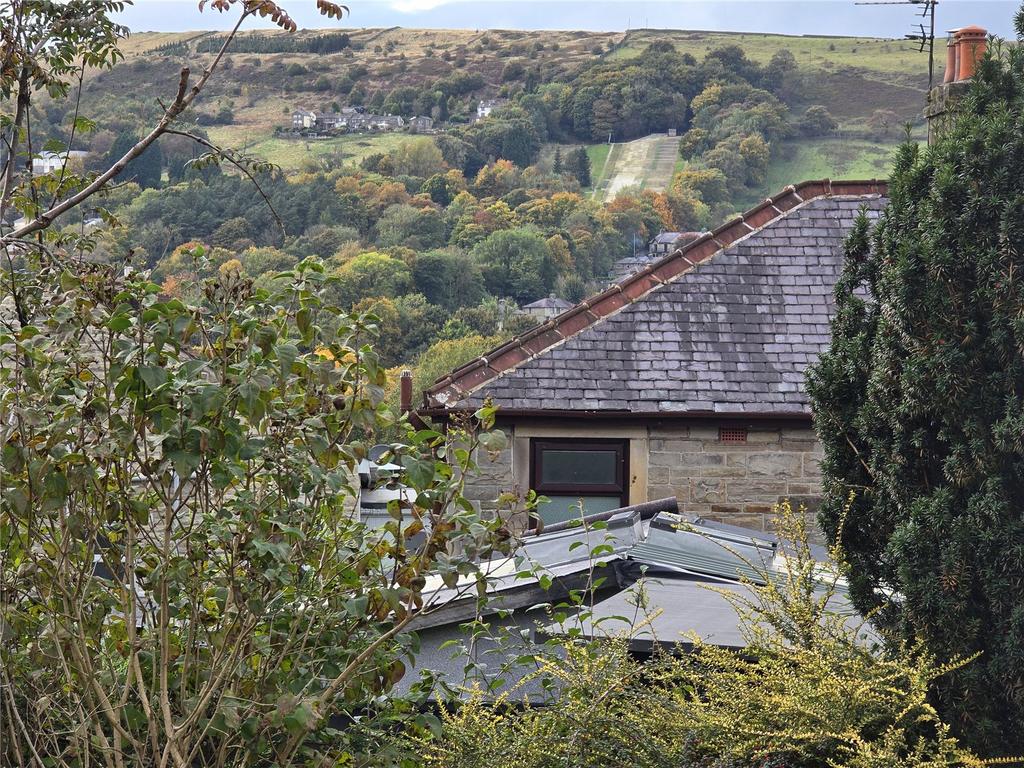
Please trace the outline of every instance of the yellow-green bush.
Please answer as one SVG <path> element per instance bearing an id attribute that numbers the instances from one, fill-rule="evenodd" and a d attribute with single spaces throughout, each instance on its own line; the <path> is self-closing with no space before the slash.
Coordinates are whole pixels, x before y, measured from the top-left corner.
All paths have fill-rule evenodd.
<path id="1" fill-rule="evenodd" d="M 443 710 L 441 737 L 423 742 L 426 763 L 435 768 L 474 768 L 496 764 L 509 768 L 541 768 L 630 765 L 639 768 L 670 766 L 845 766 L 849 768 L 912 768 L 982 765 L 983 761 L 957 743 L 928 701 L 931 682 L 964 661 L 940 664 L 919 649 L 904 647 L 884 652 L 869 642 L 859 622 L 833 611 L 841 569 L 835 561 L 824 566 L 812 557 L 803 516 L 783 505 L 776 521 L 788 553 L 782 570 L 749 600 L 731 593 L 749 645 L 743 652 L 729 651 L 694 640 L 692 654 L 662 655 L 644 664 L 629 657 L 623 637 L 597 643 L 565 643 L 547 659 L 538 673 L 558 681 L 550 700 L 516 706 L 514 690 L 493 702 L 474 690 L 466 701 Z"/>

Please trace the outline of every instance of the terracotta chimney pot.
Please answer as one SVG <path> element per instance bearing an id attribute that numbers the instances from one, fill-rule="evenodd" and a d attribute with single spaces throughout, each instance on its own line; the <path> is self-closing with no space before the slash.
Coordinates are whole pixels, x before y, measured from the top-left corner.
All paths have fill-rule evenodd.
<path id="1" fill-rule="evenodd" d="M 953 82 L 957 79 L 958 71 L 958 62 L 957 58 L 958 50 L 958 43 L 956 39 L 956 35 L 959 30 L 950 30 L 947 42 L 946 63 L 945 73 L 943 83 L 948 83 Z"/>
<path id="2" fill-rule="evenodd" d="M 979 26 L 973 25 L 959 29 L 957 35 L 959 54 L 958 80 L 966 80 L 972 78 L 977 70 L 977 66 L 987 49 L 987 30 Z"/>

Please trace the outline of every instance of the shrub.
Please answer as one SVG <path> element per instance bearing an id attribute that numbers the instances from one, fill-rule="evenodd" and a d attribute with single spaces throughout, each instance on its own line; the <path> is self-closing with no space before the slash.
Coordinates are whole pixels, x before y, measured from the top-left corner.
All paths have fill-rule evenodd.
<path id="1" fill-rule="evenodd" d="M 159 287 L 131 269 L 92 264 L 87 273 L 23 279 L 32 332 L 0 332 L 0 439 L 0 519 L 4 641 L 0 647 L 5 712 L 0 721 L 0 765 L 153 767 L 174 754 L 174 766 L 364 765 L 394 745 L 394 718 L 418 718 L 415 701 L 394 705 L 385 694 L 406 671 L 404 656 L 417 642 L 406 630 L 418 609 L 431 602 L 426 580 L 435 576 L 448 583 L 477 569 L 473 561 L 491 556 L 498 521 L 482 520 L 461 497 L 461 480 L 471 467 L 446 464 L 452 438 L 403 428 L 382 404 L 385 375 L 371 346 L 372 319 L 348 316 L 325 301 L 323 266 L 308 259 L 261 290 L 230 260 L 198 287 L 201 299 L 166 298 Z M 397 427 L 405 446 L 396 445 L 415 499 L 383 529 L 370 531 L 353 519 L 355 466 L 377 430 Z M 428 545 L 406 544 L 426 523 L 432 526 Z"/>
<path id="2" fill-rule="evenodd" d="M 423 740 L 427 765 L 437 768 L 475 768 L 482 765 L 512 765 L 522 768 L 628 765 L 638 768 L 726 765 L 871 768 L 982 765 L 977 757 L 959 745 L 928 702 L 931 682 L 960 664 L 940 665 L 917 647 L 903 647 L 886 656 L 865 645 L 860 626 L 832 608 L 840 571 L 835 562 L 824 566 L 811 555 L 805 516 L 782 504 L 776 522 L 787 553 L 784 570 L 773 581 L 759 563 L 748 563 L 767 580 L 748 600 L 729 592 L 749 644 L 741 653 L 708 645 L 695 638 L 691 655 L 658 654 L 646 665 L 630 658 L 624 636 L 596 642 L 564 641 L 548 648 L 531 680 L 541 677 L 548 681 L 549 698 L 514 710 L 510 705 L 511 690 L 489 701 L 482 687 L 470 689 L 467 702 L 442 709 L 442 736 Z"/>

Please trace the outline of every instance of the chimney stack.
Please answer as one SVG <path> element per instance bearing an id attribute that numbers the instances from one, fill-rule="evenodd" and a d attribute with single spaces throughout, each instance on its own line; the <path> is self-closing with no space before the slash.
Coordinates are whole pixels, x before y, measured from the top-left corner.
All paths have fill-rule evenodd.
<path id="1" fill-rule="evenodd" d="M 404 413 L 411 413 L 413 409 L 412 401 L 413 399 L 413 380 L 411 371 L 407 369 L 401 372 L 400 381 L 400 411 Z"/>
<path id="2" fill-rule="evenodd" d="M 928 123 L 928 139 L 929 143 L 942 132 L 952 107 L 965 91 L 976 72 L 979 64 L 987 49 L 987 32 L 983 27 L 974 25 L 950 31 L 947 43 L 946 68 L 943 83 L 931 89 L 925 113 Z"/>

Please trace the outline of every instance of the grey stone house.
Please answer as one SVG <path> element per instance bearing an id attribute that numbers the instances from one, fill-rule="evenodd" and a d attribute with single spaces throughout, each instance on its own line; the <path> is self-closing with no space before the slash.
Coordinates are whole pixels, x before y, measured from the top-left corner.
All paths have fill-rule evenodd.
<path id="1" fill-rule="evenodd" d="M 698 232 L 662 232 L 655 236 L 648 245 L 648 254 L 652 257 L 660 257 L 668 255 L 687 243 L 700 237 L 702 233 Z"/>
<path id="2" fill-rule="evenodd" d="M 805 368 L 828 346 L 834 284 L 841 270 L 843 242 L 861 208 L 876 218 L 886 203 L 884 182 L 825 181 L 793 185 L 755 208 L 630 275 L 608 289 L 447 375 L 425 391 L 420 415 L 444 422 L 456 412 L 474 410 L 489 396 L 500 408 L 499 424 L 510 435 L 510 446 L 495 462 L 484 461 L 467 493 L 484 508 L 502 491 L 538 491 L 552 500 L 539 512 L 546 525 L 566 519 L 581 498 L 587 514 L 671 496 L 677 497 L 681 513 L 764 530 L 772 505 L 784 497 L 813 507 L 820 494 L 819 452 L 804 384 Z"/>
<path id="3" fill-rule="evenodd" d="M 535 318 L 541 321 L 550 319 L 559 315 L 573 307 L 572 303 L 551 293 L 549 296 L 525 305 L 520 310 L 521 313 Z"/>

